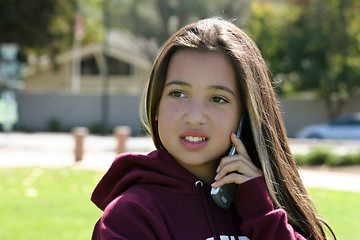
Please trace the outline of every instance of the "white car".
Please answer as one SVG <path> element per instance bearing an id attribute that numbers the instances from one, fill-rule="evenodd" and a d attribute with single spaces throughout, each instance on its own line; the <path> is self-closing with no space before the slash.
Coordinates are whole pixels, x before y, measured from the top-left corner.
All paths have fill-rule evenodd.
<path id="1" fill-rule="evenodd" d="M 309 138 L 332 139 L 345 139 L 360 140 L 360 112 L 354 113 L 341 116 L 328 123 L 307 126 L 303 128 L 297 133 L 296 137 L 301 138 Z"/>

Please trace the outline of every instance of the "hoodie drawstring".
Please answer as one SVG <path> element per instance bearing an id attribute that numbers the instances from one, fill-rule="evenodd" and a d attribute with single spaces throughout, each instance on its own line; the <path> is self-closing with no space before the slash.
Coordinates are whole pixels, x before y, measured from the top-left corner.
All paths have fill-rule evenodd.
<path id="1" fill-rule="evenodd" d="M 208 223 L 210 227 L 212 234 L 214 238 L 215 239 L 219 239 L 219 237 L 216 232 L 214 223 L 212 219 L 211 212 L 208 203 L 206 199 L 205 193 L 203 188 L 203 184 L 204 185 L 202 181 L 199 180 L 195 182 L 195 184 L 196 188 L 200 189 L 202 200 L 204 204 L 203 203 L 205 213 L 207 217 Z"/>

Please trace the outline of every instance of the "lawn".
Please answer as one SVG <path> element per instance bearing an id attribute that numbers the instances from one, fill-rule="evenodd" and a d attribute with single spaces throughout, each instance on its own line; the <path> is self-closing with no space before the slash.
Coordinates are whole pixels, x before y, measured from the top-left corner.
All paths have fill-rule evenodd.
<path id="1" fill-rule="evenodd" d="M 353 240 L 360 239 L 360 209 L 359 205 L 360 201 L 360 193 L 330 190 L 310 188 L 308 191 L 312 198 L 320 214 L 322 215 L 323 219 L 327 221 L 332 228 L 336 235 L 338 240 Z"/>
<path id="2" fill-rule="evenodd" d="M 100 171 L 93 171 L 70 168 L 53 169 L 41 168 L 0 168 L 0 196 L 1 215 L 0 222 L 0 239 L 3 240 L 18 239 L 16 240 L 29 239 L 45 240 L 52 239 L 79 239 L 91 239 L 91 235 L 94 225 L 102 212 L 90 201 L 91 192 L 104 173 Z"/>
<path id="3" fill-rule="evenodd" d="M 104 173 L 104 171 L 86 170 L 74 168 L 0 168 L 0 204 L 1 208 L 0 227 L 0 240 L 45 239 L 65 240 L 72 239 L 90 239 L 94 224 L 102 213 L 90 200 L 91 192 Z M 360 239 L 360 225 L 359 221 L 360 211 L 358 204 L 360 200 L 360 193 L 355 193 L 317 189 L 308 189 L 319 211 L 330 224 L 340 240 L 344 239 L 351 240 Z"/>

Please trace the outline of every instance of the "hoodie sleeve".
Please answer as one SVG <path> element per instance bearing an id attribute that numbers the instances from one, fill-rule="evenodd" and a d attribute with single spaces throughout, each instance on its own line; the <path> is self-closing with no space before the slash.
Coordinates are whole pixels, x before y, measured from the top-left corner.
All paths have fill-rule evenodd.
<path id="1" fill-rule="evenodd" d="M 103 240 L 116 239 L 120 240 L 131 239 L 171 239 L 166 228 L 163 218 L 156 207 L 148 207 L 156 205 L 156 202 L 151 197 L 147 197 L 149 194 L 144 193 L 144 195 L 140 193 L 135 194 L 128 191 L 116 198 L 106 207 L 102 216 L 95 226 L 93 233 L 92 240 Z"/>
<path id="2" fill-rule="evenodd" d="M 295 231 L 292 226 L 288 222 L 286 212 L 282 209 L 274 209 L 273 204 L 268 192 L 265 182 L 264 177 L 258 177 L 240 185 L 239 186 L 236 195 L 236 206 L 238 213 L 242 220 L 241 227 L 243 233 L 253 240 L 267 239 L 268 240 L 305 240 L 305 238 Z"/>

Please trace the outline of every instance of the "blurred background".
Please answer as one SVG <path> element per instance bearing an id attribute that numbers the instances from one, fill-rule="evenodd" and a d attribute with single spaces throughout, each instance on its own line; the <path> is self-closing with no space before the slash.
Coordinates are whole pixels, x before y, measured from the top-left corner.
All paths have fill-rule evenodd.
<path id="1" fill-rule="evenodd" d="M 0 189 L 2 213 L 0 220 L 0 239 L 90 239 L 94 224 L 102 213 L 90 201 L 91 192 L 111 163 L 117 153 L 125 151 L 146 153 L 154 149 L 151 137 L 146 136 L 139 117 L 139 107 L 149 72 L 160 46 L 173 33 L 185 24 L 207 17 L 220 17 L 233 22 L 251 36 L 261 50 L 268 66 L 290 141 L 303 181 L 320 212 L 333 228 L 339 239 L 360 239 L 360 234 L 353 229 L 359 229 L 360 169 L 360 1 L 356 0 L 132 0 L 0 0 Z"/>
<path id="2" fill-rule="evenodd" d="M 1 48 L 0 75 L 0 121 L 3 131 L 33 131 L 68 132 L 75 126 L 88 127 L 91 133 L 109 134 L 116 125 L 126 125 L 131 127 L 133 135 L 140 135 L 144 133 L 140 123 L 138 109 L 145 83 L 154 59 L 161 44 L 181 26 L 202 18 L 218 16 L 231 21 L 246 31 L 257 43 L 267 62 L 279 100 L 289 137 L 302 136 L 299 132 L 304 126 L 329 122 L 339 116 L 360 111 L 360 2 L 355 0 L 221 0 L 85 0 L 41 0 L 34 2 L 22 0 L 0 0 L 0 44 Z M 323 137 L 317 133 L 309 137 Z"/>

